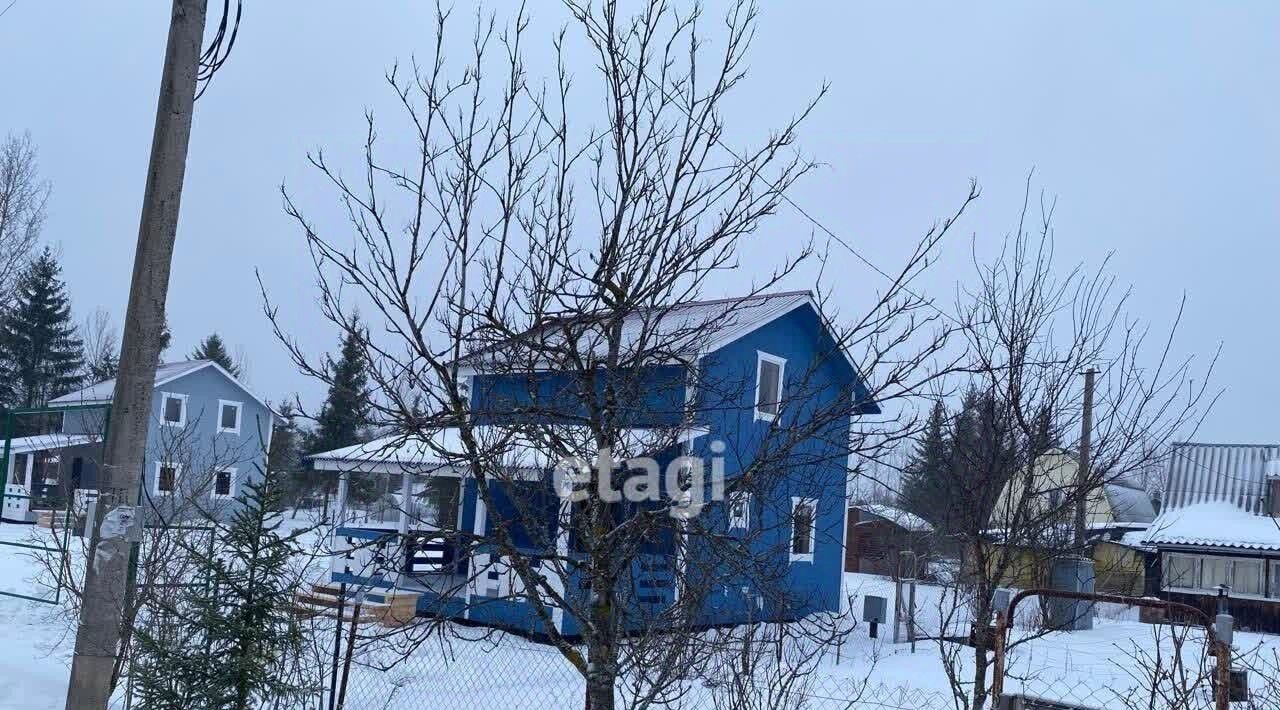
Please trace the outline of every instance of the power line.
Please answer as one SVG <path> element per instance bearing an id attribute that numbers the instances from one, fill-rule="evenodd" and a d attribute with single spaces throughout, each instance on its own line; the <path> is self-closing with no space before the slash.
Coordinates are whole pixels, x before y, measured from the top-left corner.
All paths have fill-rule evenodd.
<path id="1" fill-rule="evenodd" d="M 778 184 L 753 169 L 753 173 L 778 193 L 781 198 L 797 212 L 868 267 L 892 283 L 900 282 L 875 264 L 833 231 L 794 201 L 784 190 L 779 189 Z M 692 108 L 686 106 L 666 91 L 664 87 L 654 80 L 629 57 L 623 54 L 622 59 L 631 65 L 641 78 L 658 90 L 664 101 L 674 104 L 687 116 L 692 120 L 698 132 L 708 137 L 742 164 L 749 165 L 748 161 L 725 143 L 722 138 L 702 126 L 700 121 L 693 115 Z M 960 320 L 936 306 L 932 299 L 928 299 L 911 290 L 904 284 L 900 284 L 903 291 L 919 300 L 945 318 L 960 326 L 964 325 Z M 587 18 L 583 16 L 584 24 L 590 28 Z M 604 30 L 596 27 L 596 31 L 603 35 Z"/>

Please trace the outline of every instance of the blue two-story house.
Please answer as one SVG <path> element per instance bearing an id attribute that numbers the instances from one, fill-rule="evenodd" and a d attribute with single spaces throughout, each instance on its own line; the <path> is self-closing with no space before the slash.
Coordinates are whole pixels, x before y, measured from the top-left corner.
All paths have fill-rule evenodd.
<path id="1" fill-rule="evenodd" d="M 664 468 L 682 461 L 704 462 L 703 505 L 689 521 L 646 539 L 627 576 L 638 618 L 655 619 L 682 591 L 698 589 L 698 624 L 712 626 L 760 621 L 786 621 L 840 608 L 846 499 L 853 417 L 879 412 L 855 366 L 809 292 L 789 292 L 684 304 L 654 313 L 628 314 L 621 331 L 668 333 L 689 349 L 628 376 L 632 391 L 614 406 L 633 454 L 641 451 Z M 339 550 L 326 591 L 339 583 L 362 589 L 374 604 L 414 595 L 418 613 L 447 616 L 535 635 L 546 633 L 541 619 L 497 547 L 486 543 L 502 528 L 535 564 L 539 556 L 573 559 L 579 527 L 573 502 L 557 494 L 556 456 L 526 432 L 510 435 L 531 417 L 547 417 L 561 399 L 570 411 L 584 390 L 556 367 L 513 369 L 508 362 L 475 357 L 463 361 L 473 438 L 502 442 L 502 459 L 513 473 L 485 499 L 457 453 L 463 449 L 458 428 L 439 429 L 425 439 L 399 435 L 307 457 L 315 469 L 338 474 L 340 521 L 334 539 Z M 362 508 L 350 499 L 353 479 L 381 475 L 392 504 Z M 573 612 L 555 608 L 552 621 L 562 635 L 575 636 L 581 622 Z M 587 580 L 574 573 L 560 583 L 561 593 L 574 601 L 589 594 Z M 581 427 L 567 414 L 555 437 L 571 439 Z M 468 544 L 453 544 L 432 531 L 453 531 Z M 507 489 L 523 489 L 518 501 Z"/>
<path id="2" fill-rule="evenodd" d="M 162 363 L 157 367 L 145 456 L 141 500 L 151 525 L 156 515 L 168 520 L 209 516 L 224 518 L 230 514 L 247 483 L 262 476 L 276 415 L 270 407 L 222 367 L 209 360 Z M 113 378 L 51 400 L 48 407 L 63 409 L 60 431 L 13 439 L 9 445 L 5 513 L 6 519 L 34 519 L 34 511 L 23 508 L 61 507 L 97 487 L 103 435 L 116 383 Z"/>

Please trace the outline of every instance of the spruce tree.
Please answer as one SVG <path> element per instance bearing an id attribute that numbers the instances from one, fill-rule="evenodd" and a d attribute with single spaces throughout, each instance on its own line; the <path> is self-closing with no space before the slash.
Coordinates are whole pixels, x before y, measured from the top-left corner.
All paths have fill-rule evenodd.
<path id="1" fill-rule="evenodd" d="M 302 530 L 287 534 L 281 532 L 282 491 L 278 473 L 266 470 L 260 480 L 248 483 L 242 504 L 229 523 L 216 527 L 214 554 L 203 554 L 197 541 L 189 549 L 197 568 L 191 577 L 203 583 L 184 588 L 175 599 L 152 611 L 152 618 L 136 630 L 135 686 L 143 707 L 168 709 L 248 710 L 303 697 L 311 689 L 298 685 L 296 669 L 306 642 L 304 630 L 291 607 L 297 578 L 290 561 L 304 552 L 297 538 L 310 531 Z"/>
<path id="2" fill-rule="evenodd" d="M 190 355 L 191 360 L 211 360 L 226 370 L 234 377 L 240 377 L 242 373 L 240 368 L 233 360 L 220 336 L 215 331 L 201 342 Z"/>
<path id="3" fill-rule="evenodd" d="M 938 525 L 943 523 L 941 512 L 946 510 L 952 503 L 948 498 L 948 444 L 946 436 L 947 412 L 942 402 L 936 402 L 931 410 L 925 429 L 915 447 L 905 471 L 898 501 L 904 509 Z"/>
<path id="4" fill-rule="evenodd" d="M 315 451 L 324 451 L 349 446 L 360 443 L 362 433 L 368 425 L 369 410 L 367 364 L 357 326 L 353 331 L 346 333 L 343 339 L 339 360 L 327 363 L 331 382 L 328 393 L 317 420 L 317 428 L 312 443 Z"/>
<path id="5" fill-rule="evenodd" d="M 46 247 L 19 280 L 13 305 L 0 321 L 0 393 L 6 405 L 12 407 L 31 407 L 44 405 L 48 400 L 80 388 L 83 378 L 83 346 L 71 317 L 70 307 L 64 284 L 60 278 L 61 269 L 52 250 Z"/>
<path id="6" fill-rule="evenodd" d="M 363 442 L 363 434 L 368 426 L 369 410 L 367 362 L 362 346 L 359 324 L 344 335 L 339 358 L 335 361 L 330 359 L 326 366 L 330 376 L 330 387 L 317 419 L 317 425 L 306 447 L 312 452 L 323 452 Z M 349 493 L 354 499 L 367 502 L 377 496 L 376 485 L 371 476 L 356 475 L 350 478 Z M 327 476 L 324 483 L 326 490 L 332 491 L 336 480 L 334 476 Z"/>

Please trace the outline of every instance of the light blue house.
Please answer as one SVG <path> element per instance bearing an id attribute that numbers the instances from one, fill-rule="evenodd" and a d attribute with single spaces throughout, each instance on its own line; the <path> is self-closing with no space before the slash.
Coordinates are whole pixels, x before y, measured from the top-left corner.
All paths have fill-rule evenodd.
<path id="1" fill-rule="evenodd" d="M 142 503 L 147 515 L 184 520 L 207 514 L 222 518 L 232 510 L 246 483 L 262 476 L 276 413 L 226 370 L 210 360 L 165 363 L 157 367 L 144 464 Z M 48 406 L 64 409 L 60 431 L 12 440 L 7 480 L 5 518 L 17 519 L 22 494 L 28 494 L 36 508 L 45 500 L 60 508 L 75 492 L 96 489 L 105 421 L 114 392 L 116 380 L 107 380 L 51 400 Z"/>
<path id="2" fill-rule="evenodd" d="M 856 369 L 808 291 L 690 303 L 661 313 L 661 327 L 692 348 L 667 364 L 644 368 L 633 395 L 617 405 L 629 437 L 652 458 L 664 467 L 681 457 L 710 461 L 723 472 L 724 494 L 700 510 L 683 547 L 665 534 L 646 540 L 627 578 L 636 591 L 632 602 L 652 619 L 685 588 L 701 588 L 699 623 L 710 626 L 759 621 L 791 621 L 815 612 L 839 610 L 852 415 L 879 413 Z M 491 546 L 458 544 L 431 531 L 450 530 L 472 542 L 490 539 L 498 525 L 510 530 L 523 556 L 573 557 L 574 504 L 557 495 L 552 459 L 538 443 L 504 435 L 532 409 L 554 408 L 560 397 L 570 409 L 582 396 L 564 374 L 547 368 L 513 375 L 509 366 L 496 373 L 480 358 L 471 358 L 466 369 L 474 436 L 503 441 L 503 464 L 517 472 L 509 486 L 523 488 L 518 505 L 502 486 L 493 489 L 492 506 L 486 506 L 467 470 L 442 452 L 461 451 L 458 429 L 438 430 L 429 442 L 392 437 L 307 457 L 317 470 L 338 472 L 343 519 L 334 538 L 344 553 L 336 560 L 330 581 L 374 590 L 366 599 L 375 602 L 418 594 L 417 613 L 449 616 L 538 636 L 546 630 L 523 594 L 521 583 Z M 348 500 L 352 476 L 385 475 L 393 479 L 394 504 L 381 510 L 358 510 Z M 712 549 L 738 539 L 752 569 L 736 566 Z M 558 632 L 575 636 L 580 620 L 557 608 L 553 616 Z M 651 328 L 653 314 L 635 313 L 623 326 L 624 333 Z M 584 580 L 571 578 L 563 591 L 570 597 L 589 594 Z M 572 411 L 558 435 L 573 436 Z M 772 476 L 768 486 L 755 485 L 766 473 Z M 620 510 L 620 516 L 637 514 L 634 506 Z M 777 459 L 767 458 L 772 450 L 786 452 Z"/>

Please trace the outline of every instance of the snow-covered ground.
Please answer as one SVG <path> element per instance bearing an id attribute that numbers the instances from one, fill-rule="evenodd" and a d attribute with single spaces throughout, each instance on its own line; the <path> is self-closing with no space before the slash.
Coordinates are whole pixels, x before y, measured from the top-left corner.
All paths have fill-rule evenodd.
<path id="1" fill-rule="evenodd" d="M 513 637 L 460 626 L 446 643 L 435 637 L 416 645 L 411 631 L 394 637 L 379 648 L 361 642 L 350 678 L 347 707 L 355 710 L 424 707 L 472 710 L 483 707 L 581 707 L 582 680 L 552 648 Z M 1138 656 L 1169 650 L 1170 627 L 1140 624 L 1131 610 L 1103 609 L 1093 631 L 1056 633 L 1025 641 L 1012 652 L 1009 689 L 1025 688 L 1038 695 L 1088 702 L 1098 707 L 1121 707 L 1107 700 L 1139 692 L 1143 675 Z M 949 708 L 949 685 L 942 656 L 958 650 L 964 672 L 972 650 L 932 638 L 918 639 L 914 652 L 907 643 L 892 644 L 892 628 L 882 625 L 878 639 L 870 639 L 867 625 L 859 623 L 839 648 L 827 648 L 805 691 L 812 707 L 844 707 L 838 700 L 861 697 L 855 708 Z M 72 643 L 70 623 L 61 607 L 0 596 L 0 622 L 6 626 L 0 653 L 0 710 L 52 710 L 63 707 Z M 917 586 L 917 622 L 921 637 L 963 633 L 969 623 L 963 612 L 949 613 L 957 604 L 940 586 Z M 0 591 L 44 597 L 48 592 L 33 581 L 36 569 L 26 549 L 0 544 Z M 845 579 L 847 620 L 861 617 L 864 596 L 884 596 L 891 611 L 895 589 L 890 579 L 851 573 Z M 1235 640 L 1238 649 L 1264 654 L 1280 654 L 1280 636 L 1238 633 Z M 0 523 L 0 542 L 36 542 L 49 531 Z M 706 707 L 699 694 L 721 692 L 715 688 L 697 688 L 684 698 L 681 707 Z M 1183 650 L 1193 668 L 1201 664 L 1203 645 L 1194 640 Z M 1022 628 L 1014 637 L 1025 637 L 1030 628 Z"/>

